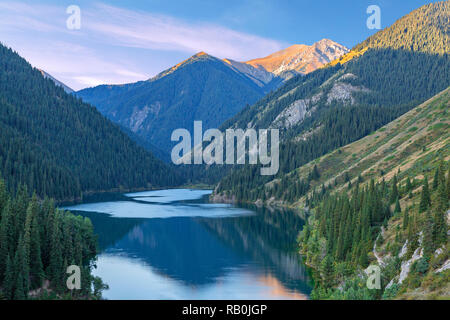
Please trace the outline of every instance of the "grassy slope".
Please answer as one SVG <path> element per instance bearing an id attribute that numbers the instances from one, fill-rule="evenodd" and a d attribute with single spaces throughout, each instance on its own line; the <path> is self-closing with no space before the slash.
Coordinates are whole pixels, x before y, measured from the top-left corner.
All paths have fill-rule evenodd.
<path id="1" fill-rule="evenodd" d="M 346 191 L 348 184 L 343 178 L 347 171 L 350 175 L 353 186 L 360 174 L 365 183 L 373 178 L 377 181 L 384 179 L 388 181 L 398 174 L 400 188 L 405 186 L 407 177 L 414 181 L 417 187 L 413 192 L 411 197 L 406 196 L 400 199 L 401 208 L 411 207 L 411 212 L 418 215 L 419 219 L 424 219 L 423 215 L 417 213 L 421 194 L 421 182 L 426 174 L 432 186 L 434 173 L 441 159 L 448 162 L 450 158 L 450 87 L 433 98 L 375 132 L 371 135 L 337 150 L 306 165 L 291 173 L 305 178 L 316 164 L 322 176 L 314 185 L 333 184 L 336 179 L 337 185 L 332 191 Z M 396 297 L 398 299 L 450 299 L 450 270 L 438 274 L 434 272 L 449 258 L 448 245 L 443 248 L 443 253 L 435 257 L 432 261 L 432 270 L 423 278 L 413 280 L 408 278 Z M 397 231 L 403 224 L 403 214 L 397 214 L 391 218 L 380 242 L 377 246 L 377 252 L 380 258 L 385 260 L 391 255 L 390 248 L 395 241 Z M 302 197 L 295 205 L 302 207 L 306 197 Z M 373 264 L 377 262 L 374 254 L 370 253 L 369 258 Z M 436 192 L 432 191 L 432 201 L 435 202 Z M 410 285 L 414 281 L 420 281 L 415 285 Z"/>
<path id="2" fill-rule="evenodd" d="M 441 93 L 392 122 L 360 140 L 350 144 L 311 162 L 290 173 L 306 179 L 313 167 L 317 165 L 321 174 L 320 179 L 312 182 L 312 186 L 331 185 L 337 179 L 338 185 L 335 190 L 339 191 L 347 185 L 344 181 L 344 176 L 347 171 L 354 183 L 360 173 L 365 181 L 374 178 L 378 181 L 383 178 L 390 180 L 399 169 L 411 177 L 420 176 L 422 171 L 433 167 L 438 158 L 438 154 L 443 154 L 446 161 L 450 160 L 450 122 L 448 110 L 450 106 L 450 87 Z M 302 197 L 296 204 L 302 204 L 306 197 Z M 380 172 L 385 174 L 381 177 Z"/>

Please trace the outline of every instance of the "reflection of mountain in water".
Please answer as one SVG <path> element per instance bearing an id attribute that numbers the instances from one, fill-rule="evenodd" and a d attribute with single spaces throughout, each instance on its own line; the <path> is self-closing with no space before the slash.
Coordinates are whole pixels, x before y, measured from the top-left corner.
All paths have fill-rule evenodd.
<path id="1" fill-rule="evenodd" d="M 79 211 L 73 210 L 72 212 L 75 214 L 84 216 L 89 218 L 92 222 L 94 226 L 95 232 L 98 238 L 98 242 L 99 250 L 103 251 L 107 248 L 114 245 L 118 241 L 129 233 L 132 228 L 142 223 L 146 219 L 127 219 L 113 218 L 107 214 L 94 212 L 89 212 Z"/>
<path id="2" fill-rule="evenodd" d="M 309 293 L 305 268 L 295 250 L 295 239 L 303 224 L 303 220 L 293 212 L 270 211 L 266 209 L 258 209 L 258 214 L 253 216 L 218 218 L 194 218 L 186 217 L 163 219 L 143 219 L 113 218 L 104 214 L 88 213 L 99 236 L 100 248 L 106 248 L 105 253 L 117 253 L 141 260 L 162 274 L 190 285 L 203 285 L 212 283 L 232 270 L 241 267 L 256 269 L 262 280 L 279 281 L 282 287 L 304 293 Z"/>
<path id="3" fill-rule="evenodd" d="M 233 250 L 245 256 L 263 266 L 269 277 L 275 276 L 284 285 L 290 289 L 299 289 L 304 293 L 309 293 L 308 280 L 308 276 L 305 267 L 302 263 L 300 257 L 296 251 L 295 243 L 298 232 L 302 227 L 304 222 L 295 212 L 263 209 L 258 209 L 258 215 L 245 218 L 202 219 L 202 223 L 219 237 L 222 242 L 233 248 Z"/>
<path id="4" fill-rule="evenodd" d="M 118 251 L 134 258 L 138 258 L 151 266 L 158 271 L 170 277 L 184 282 L 190 285 L 200 285 L 213 282 L 216 278 L 224 274 L 226 269 L 249 263 L 249 259 L 236 253 L 220 241 L 199 223 L 197 219 L 182 217 L 184 218 L 156 219 L 151 219 L 135 227 L 123 238 L 113 246 L 107 249 L 105 253 L 112 253 Z"/>

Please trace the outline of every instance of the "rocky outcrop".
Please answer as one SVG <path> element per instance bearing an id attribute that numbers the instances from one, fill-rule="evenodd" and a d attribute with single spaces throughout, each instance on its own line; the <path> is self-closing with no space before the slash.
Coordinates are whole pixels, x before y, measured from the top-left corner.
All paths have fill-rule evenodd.
<path id="1" fill-rule="evenodd" d="M 332 102 L 336 101 L 352 105 L 356 102 L 353 96 L 353 93 L 358 92 L 369 92 L 369 90 L 363 87 L 357 87 L 345 82 L 336 82 L 328 94 L 327 100 L 327 104 L 331 104 Z"/>
<path id="2" fill-rule="evenodd" d="M 273 122 L 271 126 L 273 128 L 283 128 L 287 129 L 293 127 L 301 122 L 314 111 L 314 106 L 320 99 L 323 93 L 320 93 L 309 99 L 302 99 L 298 100 L 293 103 L 279 114 Z"/>
<path id="3" fill-rule="evenodd" d="M 209 200 L 210 202 L 215 203 L 216 203 L 235 204 L 237 201 L 235 196 L 233 195 L 230 197 L 229 197 L 224 194 L 220 194 L 214 193 L 210 195 Z"/>
<path id="4" fill-rule="evenodd" d="M 450 259 L 448 259 L 443 265 L 442 267 L 436 270 L 436 273 L 440 273 L 446 270 L 450 269 Z"/>
<path id="5" fill-rule="evenodd" d="M 419 247 L 419 248 L 416 249 L 411 259 L 403 262 L 401 266 L 401 270 L 398 283 L 400 284 L 406 279 L 409 274 L 410 269 L 413 263 L 414 262 L 420 259 L 423 255 L 423 249 Z"/>

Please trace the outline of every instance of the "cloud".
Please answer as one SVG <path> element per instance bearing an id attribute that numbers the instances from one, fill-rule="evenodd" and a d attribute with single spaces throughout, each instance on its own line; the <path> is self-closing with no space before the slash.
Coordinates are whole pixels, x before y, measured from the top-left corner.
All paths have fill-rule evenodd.
<path id="1" fill-rule="evenodd" d="M 281 49 L 286 45 L 274 40 L 230 29 L 223 26 L 204 22 L 189 22 L 169 16 L 125 9 L 101 3 L 81 5 L 81 30 L 74 31 L 66 29 L 66 7 L 59 5 L 26 4 L 22 1 L 1 1 L 0 3 L 0 41 L 10 46 L 29 61 L 33 65 L 46 71 L 75 90 L 100 84 L 118 84 L 134 82 L 147 79 L 168 67 L 177 63 L 195 53 L 203 51 L 220 58 L 229 58 L 240 61 L 265 56 Z"/>
<path id="2" fill-rule="evenodd" d="M 89 15 L 93 18 L 87 21 L 86 28 L 105 39 L 120 45 L 156 50 L 176 50 L 191 53 L 202 51 L 221 58 L 229 58 L 241 61 L 263 56 L 282 49 L 285 45 L 281 42 L 250 34 L 236 31 L 225 27 L 209 23 L 190 23 L 168 16 L 133 11 L 102 4 L 96 4 L 96 11 L 102 14 Z"/>

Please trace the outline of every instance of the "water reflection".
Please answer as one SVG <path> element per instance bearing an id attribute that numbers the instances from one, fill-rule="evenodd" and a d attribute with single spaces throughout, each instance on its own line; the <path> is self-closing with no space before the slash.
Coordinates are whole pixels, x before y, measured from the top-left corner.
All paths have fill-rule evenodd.
<path id="1" fill-rule="evenodd" d="M 114 203 L 119 206 L 122 218 L 112 216 L 102 213 L 82 212 L 90 217 L 98 234 L 102 253 L 99 258 L 96 274 L 100 276 L 111 286 L 105 294 L 105 298 L 112 299 L 306 299 L 310 291 L 308 275 L 304 266 L 295 250 L 295 239 L 304 222 L 295 212 L 276 210 L 258 209 L 253 207 L 239 208 L 223 205 L 221 215 L 214 214 L 217 205 L 203 203 L 190 193 L 185 198 L 180 191 L 170 195 L 170 190 L 160 194 L 130 194 L 130 203 L 137 203 L 147 206 L 147 212 L 153 217 L 156 205 L 161 207 L 157 216 L 165 217 L 166 213 L 170 218 L 143 218 L 143 209 L 136 220 L 133 205 L 129 205 L 127 214 L 122 202 L 107 202 L 106 208 L 100 203 L 82 205 L 83 210 L 94 208 L 103 212 L 111 209 Z M 186 212 L 186 216 L 179 216 L 179 212 Z M 211 216 L 204 214 L 210 210 Z M 81 208 L 76 206 L 71 210 Z M 143 197 L 146 203 L 142 203 Z"/>

